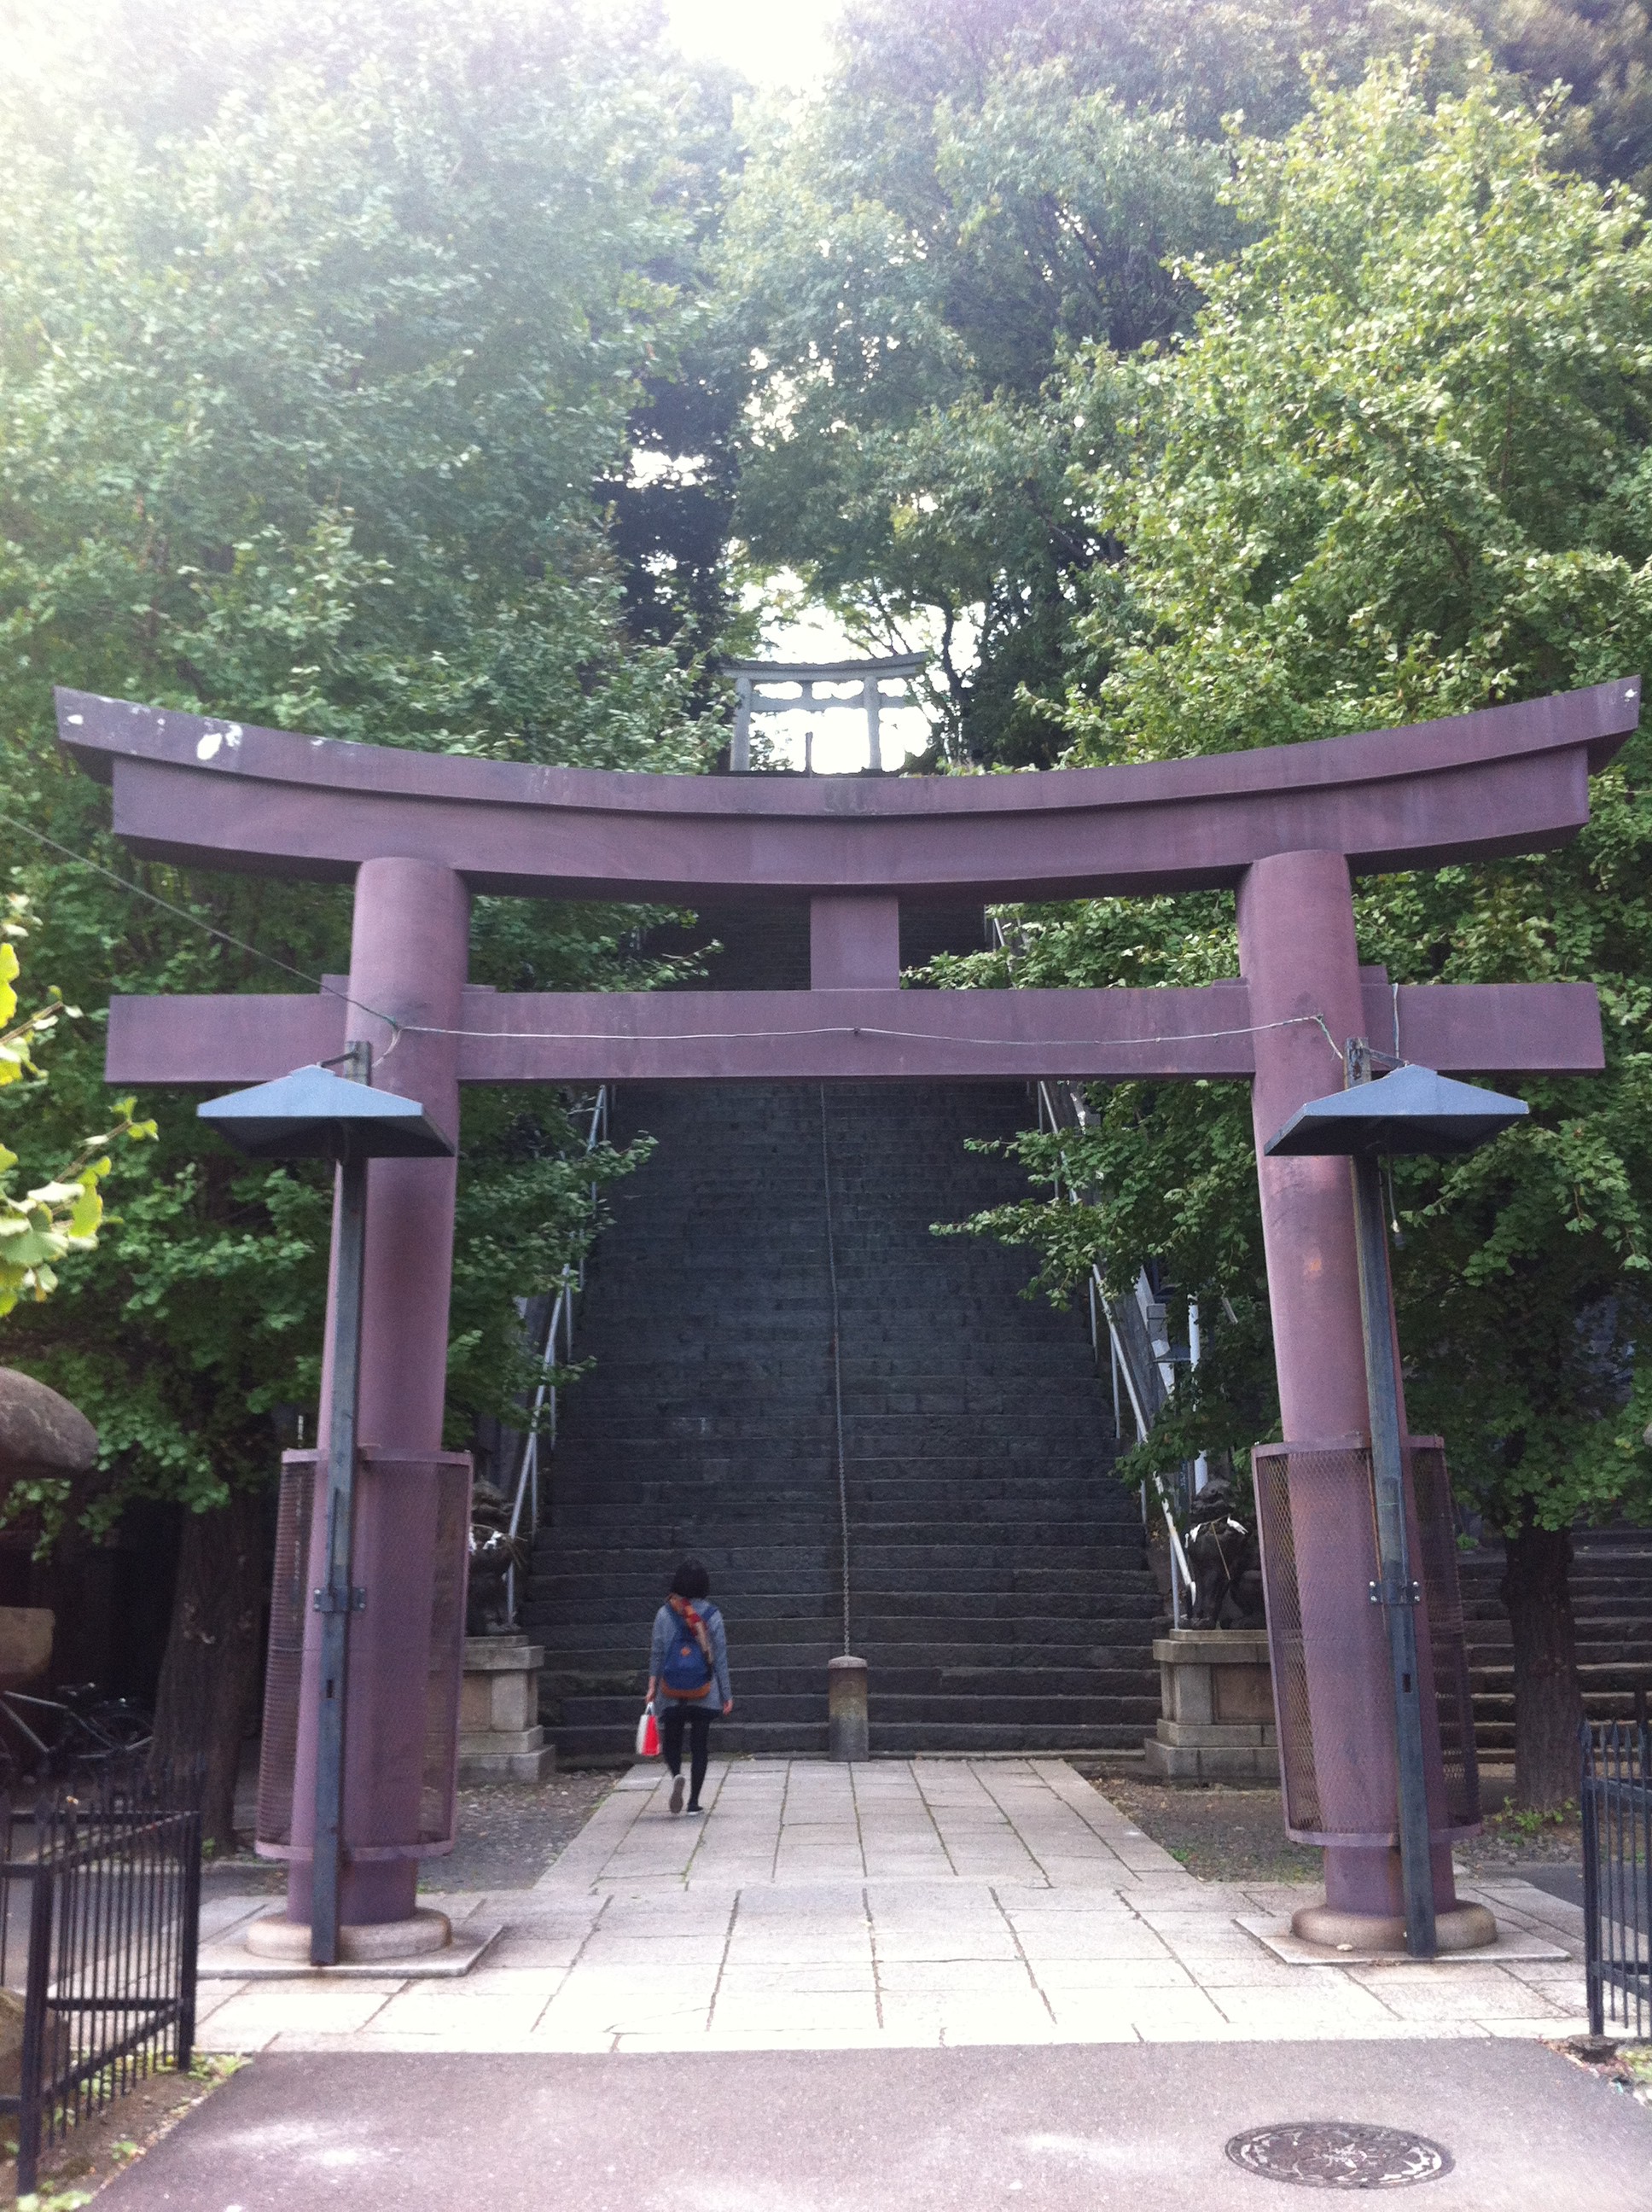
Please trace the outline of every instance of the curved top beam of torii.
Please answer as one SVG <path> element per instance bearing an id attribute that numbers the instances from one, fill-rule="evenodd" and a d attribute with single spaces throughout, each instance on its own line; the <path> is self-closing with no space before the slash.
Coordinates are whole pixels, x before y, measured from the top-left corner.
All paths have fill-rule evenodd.
<path id="1" fill-rule="evenodd" d="M 567 898 L 691 899 L 866 893 L 902 898 L 1045 899 L 1230 887 L 1256 860 L 1300 849 L 1342 852 L 1362 874 L 1527 852 L 1565 842 L 1588 820 L 1588 775 L 1607 763 L 1638 721 L 1640 680 L 1627 678 L 1582 690 L 1413 726 L 1160 763 L 971 777 L 814 778 L 671 775 L 548 768 L 307 737 L 62 690 L 57 694 L 60 739 L 88 770 L 114 784 L 114 831 L 141 854 L 197 866 L 349 881 L 362 861 L 385 856 L 432 860 L 459 872 L 476 892 Z"/>

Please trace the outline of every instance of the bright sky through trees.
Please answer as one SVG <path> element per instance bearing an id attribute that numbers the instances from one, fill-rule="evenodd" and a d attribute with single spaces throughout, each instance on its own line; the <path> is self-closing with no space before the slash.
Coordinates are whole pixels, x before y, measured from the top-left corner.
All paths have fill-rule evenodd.
<path id="1" fill-rule="evenodd" d="M 840 11 L 841 0 L 797 0 L 780 7 L 771 0 L 665 0 L 671 32 L 686 53 L 726 63 L 761 89 L 813 89 L 824 76 L 829 63 L 828 28 Z M 866 763 L 865 722 L 851 714 L 764 717 L 762 728 L 777 757 L 799 768 L 804 765 L 805 731 L 813 734 L 811 758 L 823 772 L 850 772 Z M 778 659 L 854 658 L 859 649 L 836 617 L 824 607 L 812 605 L 789 619 L 774 619 L 764 624 L 764 653 Z M 926 716 L 914 708 L 886 711 L 882 722 L 883 750 L 889 764 L 926 748 L 932 737 Z"/>
<path id="2" fill-rule="evenodd" d="M 674 34 L 685 52 L 727 63 L 762 89 L 811 88 L 823 77 L 829 63 L 828 27 L 839 11 L 839 0 L 798 0 L 782 8 L 768 0 L 667 0 L 667 15 Z M 848 772 L 865 764 L 865 726 L 858 715 L 830 714 L 764 718 L 763 729 L 778 756 L 799 769 L 805 762 L 805 731 L 812 732 L 811 759 L 823 772 Z M 765 624 L 764 652 L 779 659 L 852 658 L 858 649 L 834 615 L 817 605 L 793 618 Z M 930 742 L 927 718 L 911 708 L 886 713 L 882 724 L 884 755 L 892 765 L 903 752 L 918 752 Z"/>
<path id="3" fill-rule="evenodd" d="M 790 0 L 780 6 L 773 0 L 667 0 L 666 12 L 673 32 L 686 53 L 725 61 L 759 87 L 805 87 L 817 82 L 824 74 L 828 59 L 826 28 L 839 11 L 838 0 Z"/>

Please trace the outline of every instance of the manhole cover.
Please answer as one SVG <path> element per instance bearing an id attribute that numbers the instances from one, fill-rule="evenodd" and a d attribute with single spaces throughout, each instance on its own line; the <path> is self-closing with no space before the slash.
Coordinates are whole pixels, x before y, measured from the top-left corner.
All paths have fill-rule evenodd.
<path id="1" fill-rule="evenodd" d="M 1225 2148 L 1230 2160 L 1246 2170 L 1278 2181 L 1315 2188 L 1368 2190 L 1402 2187 L 1436 2178 L 1452 2170 L 1452 2157 L 1441 2145 L 1406 2131 L 1358 2123 L 1321 2122 L 1278 2124 L 1249 2130 L 1230 2140 Z"/>

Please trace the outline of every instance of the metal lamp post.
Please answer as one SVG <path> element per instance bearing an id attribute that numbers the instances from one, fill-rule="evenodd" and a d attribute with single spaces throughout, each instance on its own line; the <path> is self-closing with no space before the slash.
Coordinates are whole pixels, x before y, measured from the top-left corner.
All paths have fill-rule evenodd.
<path id="1" fill-rule="evenodd" d="M 337 1163 L 337 1271 L 331 1313 L 331 1414 L 327 1461 L 325 1582 L 313 1596 L 320 1620 L 320 1675 L 310 1957 L 313 1965 L 333 1965 L 337 1960 L 349 1616 L 365 1607 L 367 1592 L 353 1586 L 351 1568 L 367 1170 L 372 1158 L 451 1158 L 455 1148 L 428 1119 L 419 1102 L 371 1088 L 371 1046 L 358 1042 L 343 1055 L 342 1077 L 313 1065 L 277 1080 L 227 1095 L 197 1108 L 199 1117 L 252 1158 L 273 1161 L 327 1158 Z"/>
<path id="2" fill-rule="evenodd" d="M 1380 1156 L 1467 1153 L 1528 1114 L 1525 1103 L 1406 1064 L 1373 1081 L 1371 1048 L 1361 1039 L 1346 1046 L 1345 1091 L 1304 1104 L 1263 1148 L 1271 1156 L 1348 1156 L 1352 1172 L 1363 1334 L 1367 1381 L 1379 1581 L 1371 1583 L 1370 1600 L 1384 1607 L 1389 1640 L 1394 1698 L 1400 1840 L 1407 1950 L 1414 1957 L 1434 1957 L 1436 1936 L 1415 1612 L 1420 1593 L 1412 1573 L 1405 1507 L 1402 1436 L 1387 1225 L 1382 1200 Z"/>

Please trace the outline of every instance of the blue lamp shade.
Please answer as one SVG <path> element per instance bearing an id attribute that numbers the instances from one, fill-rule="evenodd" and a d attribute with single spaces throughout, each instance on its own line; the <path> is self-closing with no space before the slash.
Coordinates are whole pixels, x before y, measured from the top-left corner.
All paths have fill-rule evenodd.
<path id="1" fill-rule="evenodd" d="M 1383 1077 L 1308 1103 L 1265 1145 L 1264 1152 L 1273 1157 L 1375 1154 L 1461 1154 L 1468 1152 L 1528 1115 L 1526 1102 L 1448 1078 L 1422 1066 L 1405 1066 Z"/>
<path id="2" fill-rule="evenodd" d="M 427 1117 L 421 1103 L 311 1066 L 270 1083 L 236 1091 L 200 1105 L 197 1115 L 247 1156 L 262 1160 L 326 1158 L 343 1163 L 375 1158 L 452 1158 L 456 1148 Z"/>

